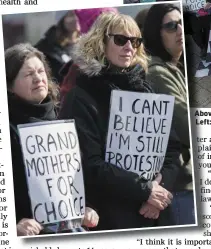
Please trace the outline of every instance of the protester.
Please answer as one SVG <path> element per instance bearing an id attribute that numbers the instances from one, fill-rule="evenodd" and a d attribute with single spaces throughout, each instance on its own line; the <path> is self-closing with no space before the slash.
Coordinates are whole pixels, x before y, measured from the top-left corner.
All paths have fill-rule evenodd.
<path id="1" fill-rule="evenodd" d="M 168 94 L 175 97 L 175 104 L 172 125 L 176 132 L 180 140 L 182 148 L 180 170 L 174 189 L 173 214 L 178 225 L 195 223 L 194 216 L 195 216 L 193 195 L 192 176 L 192 167 L 190 157 L 190 147 L 187 102 L 185 78 L 180 69 L 181 65 L 179 61 L 183 51 L 183 41 L 180 9 L 176 6 L 171 4 L 161 4 L 152 6 L 149 11 L 145 21 L 144 34 L 143 33 L 146 48 L 151 57 L 148 70 L 147 79 L 153 83 L 152 87 L 157 93 Z M 154 37 L 156 37 L 156 41 L 155 43 Z"/>
<path id="2" fill-rule="evenodd" d="M 105 7 L 107 8 L 82 9 L 78 9 L 74 11 L 78 19 L 80 25 L 81 33 L 83 34 L 87 33 L 99 15 L 105 12 L 112 12 L 116 13 L 119 11 L 115 8 Z M 78 67 L 72 60 L 71 62 L 66 64 L 61 71 L 62 75 L 63 73 L 64 78 L 60 86 L 60 91 L 61 103 L 65 95 L 71 88 L 75 86 L 75 80 L 77 76 L 78 71 Z"/>
<path id="3" fill-rule="evenodd" d="M 149 8 L 145 8 L 147 9 L 144 9 L 138 12 L 138 13 L 135 18 L 135 20 L 141 32 L 143 33 L 144 24 L 147 14 L 149 10 Z"/>
<path id="4" fill-rule="evenodd" d="M 45 34 L 45 36 L 40 40 L 38 42 L 35 46 L 36 48 L 44 53 L 46 57 L 53 74 L 54 80 L 57 84 L 61 83 L 63 78 L 60 73 L 61 68 L 68 62 L 72 60 L 71 59 L 70 52 L 73 44 L 77 42 L 80 36 L 80 27 L 79 22 L 74 10 L 69 11 L 61 18 L 57 24 L 50 27 Z"/>
<path id="5" fill-rule="evenodd" d="M 6 50 L 5 55 L 6 74 L 8 94 L 8 103 L 10 124 L 11 140 L 12 161 L 13 165 L 13 173 L 15 197 L 16 216 L 17 226 L 17 235 L 36 235 L 43 232 L 42 230 L 43 226 L 33 219 L 25 174 L 25 170 L 21 147 L 17 130 L 17 125 L 20 124 L 33 123 L 43 121 L 52 121 L 57 119 L 56 107 L 58 103 L 58 88 L 56 84 L 54 84 L 51 78 L 50 70 L 46 62 L 43 54 L 29 44 L 18 44 Z M 96 212 L 90 208 L 86 208 L 84 223 L 87 226 L 96 226 L 99 218 Z"/>
<path id="6" fill-rule="evenodd" d="M 136 174 L 125 170 L 105 161 L 106 136 L 108 127 L 111 91 L 114 89 L 151 93 L 151 89 L 147 81 L 144 80 L 147 67 L 147 57 L 143 48 L 140 30 L 134 20 L 129 16 L 113 13 L 102 13 L 98 18 L 87 34 L 83 35 L 73 49 L 73 59 L 80 69 L 76 80 L 76 86 L 67 94 L 61 107 L 60 118 L 71 118 L 75 119 L 82 153 L 83 167 L 86 195 L 87 201 L 98 210 L 100 217 L 99 223 L 96 229 L 101 230 L 136 228 L 154 226 L 154 219 L 157 219 L 161 210 L 167 207 L 171 201 L 172 195 L 164 187 L 168 189 L 174 181 L 177 172 L 178 144 L 173 144 L 169 143 L 167 155 L 162 172 L 162 181 L 163 187 L 159 184 L 161 180 L 161 175 L 151 182 L 143 179 Z M 168 222 L 168 218 L 164 221 Z"/>

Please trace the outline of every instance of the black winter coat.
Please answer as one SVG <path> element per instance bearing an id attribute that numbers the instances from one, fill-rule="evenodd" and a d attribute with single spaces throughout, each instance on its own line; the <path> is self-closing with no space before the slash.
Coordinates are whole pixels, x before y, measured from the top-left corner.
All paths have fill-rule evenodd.
<path id="1" fill-rule="evenodd" d="M 26 218 L 32 218 L 30 199 L 28 193 L 27 183 L 26 180 L 24 163 L 22 155 L 21 147 L 17 133 L 17 125 L 20 124 L 32 123 L 37 122 L 54 120 L 56 119 L 56 115 L 53 102 L 48 97 L 40 104 L 31 104 L 8 92 L 8 100 L 9 114 L 10 126 L 11 148 L 12 157 L 13 175 L 14 187 L 15 197 L 16 219 L 17 224 L 21 219 Z"/>
<path id="2" fill-rule="evenodd" d="M 118 89 L 145 92 L 152 92 L 149 84 L 143 79 L 144 75 L 142 68 L 138 65 L 127 72 L 121 72 L 103 69 L 98 68 L 99 72 L 92 71 L 95 66 L 92 61 L 93 68 L 83 65 L 83 71 L 76 80 L 77 86 L 71 90 L 64 101 L 60 114 L 60 118 L 74 118 L 76 122 L 82 156 L 85 186 L 86 198 L 91 205 L 97 209 L 100 219 L 97 230 L 104 230 L 147 227 L 155 226 L 157 222 L 150 219 L 146 219 L 138 213 L 142 204 L 148 199 L 151 192 L 151 182 L 141 179 L 137 174 L 123 170 L 109 163 L 105 162 L 106 136 L 108 127 L 110 99 L 112 89 Z M 178 160 L 180 147 L 176 138 L 172 138 L 174 142 L 170 141 L 164 167 L 162 172 L 164 187 L 170 190 L 174 184 L 178 169 Z M 165 217 L 159 225 L 174 225 L 170 219 Z"/>

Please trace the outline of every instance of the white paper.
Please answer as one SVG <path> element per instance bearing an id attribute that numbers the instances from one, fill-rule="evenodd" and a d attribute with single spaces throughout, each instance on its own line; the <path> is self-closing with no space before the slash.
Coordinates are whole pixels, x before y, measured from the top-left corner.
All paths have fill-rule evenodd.
<path id="1" fill-rule="evenodd" d="M 152 180 L 156 173 L 160 172 L 165 158 L 166 150 L 168 143 L 174 106 L 174 97 L 169 95 L 133 92 L 112 90 L 109 125 L 107 137 L 106 161 L 126 170 L 136 173 L 145 179 Z"/>

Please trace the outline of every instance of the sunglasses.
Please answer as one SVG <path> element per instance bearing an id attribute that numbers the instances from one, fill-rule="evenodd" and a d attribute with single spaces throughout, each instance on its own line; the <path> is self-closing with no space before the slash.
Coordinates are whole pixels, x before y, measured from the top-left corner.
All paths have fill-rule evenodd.
<path id="1" fill-rule="evenodd" d="M 131 43 L 133 48 L 138 48 L 142 44 L 143 40 L 142 38 L 134 37 L 128 37 L 123 35 L 117 34 L 108 34 L 108 37 L 113 37 L 113 38 L 115 45 L 120 46 L 124 46 L 129 40 Z"/>
<path id="2" fill-rule="evenodd" d="M 168 32 L 176 32 L 179 24 L 181 25 L 181 19 L 177 21 L 173 21 L 163 24 L 161 27 Z"/>

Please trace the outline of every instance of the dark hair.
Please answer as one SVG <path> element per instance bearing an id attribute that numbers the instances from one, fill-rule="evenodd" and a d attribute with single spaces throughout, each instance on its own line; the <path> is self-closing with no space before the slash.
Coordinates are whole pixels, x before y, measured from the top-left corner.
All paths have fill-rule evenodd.
<path id="1" fill-rule="evenodd" d="M 147 9 L 144 9 L 138 12 L 138 13 L 135 18 L 135 20 L 141 31 L 143 34 L 144 23 L 146 19 L 149 9 L 150 8 L 145 8 Z"/>
<path id="2" fill-rule="evenodd" d="M 77 17 L 74 10 L 71 10 L 67 12 L 59 21 L 56 26 L 56 38 L 59 43 L 63 43 L 66 39 L 69 39 L 72 35 L 72 34 L 74 31 L 75 30 L 69 31 L 65 25 L 65 20 L 67 17 L 71 17 L 76 20 L 73 21 L 78 22 Z"/>
<path id="3" fill-rule="evenodd" d="M 14 83 L 14 81 L 21 68 L 26 60 L 32 57 L 36 57 L 40 59 L 44 66 L 48 80 L 48 93 L 50 97 L 51 97 L 55 104 L 57 104 L 58 100 L 58 88 L 56 84 L 52 81 L 51 75 L 51 71 L 49 67 L 45 58 L 44 54 L 32 46 L 31 44 L 27 43 L 21 43 L 8 48 L 5 52 L 5 64 L 6 74 L 7 88 L 9 91 L 12 87 Z"/>
<path id="4" fill-rule="evenodd" d="M 161 35 L 161 27 L 163 20 L 164 16 L 168 13 L 174 10 L 176 10 L 180 12 L 181 13 L 180 9 L 176 6 L 172 4 L 156 4 L 149 9 L 144 25 L 143 35 L 144 39 L 144 43 L 146 50 L 147 53 L 153 56 L 157 56 L 161 58 L 163 60 L 167 62 L 172 60 L 172 55 L 170 55 L 164 47 Z"/>

